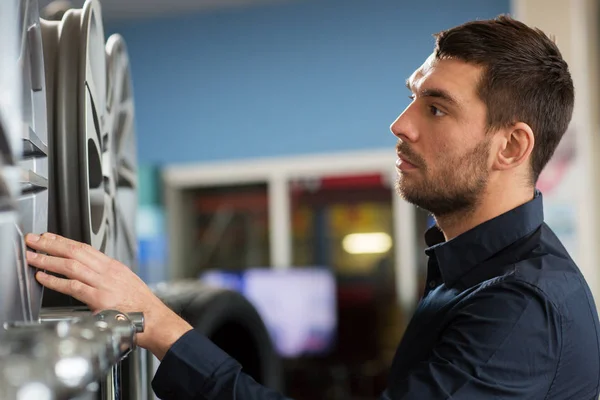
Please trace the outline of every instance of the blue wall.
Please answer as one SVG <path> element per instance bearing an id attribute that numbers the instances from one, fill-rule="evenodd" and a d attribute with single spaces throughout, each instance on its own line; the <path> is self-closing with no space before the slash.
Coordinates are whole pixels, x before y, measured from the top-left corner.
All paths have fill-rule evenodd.
<path id="1" fill-rule="evenodd" d="M 131 58 L 136 99 L 139 163 L 144 164 L 160 164 L 389 147 L 395 143 L 388 126 L 408 103 L 404 81 L 432 51 L 433 33 L 471 19 L 492 17 L 509 11 L 509 0 L 428 0 L 319 0 L 168 18 L 156 20 L 119 22 L 106 26 L 106 33 L 119 32 L 125 37 Z"/>

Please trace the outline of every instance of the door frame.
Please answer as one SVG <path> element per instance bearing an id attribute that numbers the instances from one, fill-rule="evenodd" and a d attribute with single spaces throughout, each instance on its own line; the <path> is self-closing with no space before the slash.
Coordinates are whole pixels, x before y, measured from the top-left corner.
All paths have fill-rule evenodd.
<path id="1" fill-rule="evenodd" d="M 283 270 L 292 266 L 291 199 L 288 185 L 291 180 L 316 178 L 335 175 L 380 174 L 394 183 L 397 173 L 395 166 L 396 155 L 392 149 L 374 150 L 289 156 L 239 160 L 203 162 L 190 164 L 166 166 L 163 170 L 162 177 L 165 190 L 165 202 L 167 225 L 169 240 L 169 279 L 189 278 L 186 274 L 182 245 L 186 236 L 192 232 L 189 216 L 190 210 L 186 209 L 185 192 L 187 189 L 241 184 L 266 183 L 268 192 L 269 237 L 271 266 Z M 398 302 L 402 309 L 409 311 L 413 309 L 417 301 L 418 267 L 416 231 L 416 208 L 396 195 L 392 195 L 392 203 L 396 288 Z"/>

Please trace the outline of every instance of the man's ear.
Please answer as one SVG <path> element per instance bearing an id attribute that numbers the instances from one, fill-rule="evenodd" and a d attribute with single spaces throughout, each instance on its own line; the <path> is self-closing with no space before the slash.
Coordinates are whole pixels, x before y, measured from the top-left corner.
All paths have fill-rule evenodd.
<path id="1" fill-rule="evenodd" d="M 528 160 L 532 152 L 535 141 L 533 132 L 531 128 L 527 123 L 519 122 L 511 126 L 498 132 L 499 138 L 498 148 L 494 162 L 493 168 L 497 170 L 506 170 L 518 167 Z"/>

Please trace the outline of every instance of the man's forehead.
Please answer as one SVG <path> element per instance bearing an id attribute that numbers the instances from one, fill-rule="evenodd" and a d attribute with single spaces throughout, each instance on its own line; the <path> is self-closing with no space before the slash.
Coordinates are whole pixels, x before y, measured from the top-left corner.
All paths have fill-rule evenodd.
<path id="1" fill-rule="evenodd" d="M 483 68 L 479 66 L 456 59 L 438 59 L 432 53 L 425 61 L 411 76 L 408 81 L 410 87 L 415 88 L 420 88 L 423 86 L 432 86 L 452 92 L 461 97 L 472 95 L 476 95 L 477 86 L 479 82 Z"/>
<path id="2" fill-rule="evenodd" d="M 419 79 L 425 75 L 432 69 L 434 65 L 436 60 L 435 55 L 433 52 L 418 69 L 413 72 L 408 81 L 412 84 L 416 82 L 415 81 Z"/>
<path id="3" fill-rule="evenodd" d="M 438 59 L 436 58 L 435 53 L 431 53 L 420 68 L 424 73 L 425 73 L 435 66 L 435 64 Z"/>

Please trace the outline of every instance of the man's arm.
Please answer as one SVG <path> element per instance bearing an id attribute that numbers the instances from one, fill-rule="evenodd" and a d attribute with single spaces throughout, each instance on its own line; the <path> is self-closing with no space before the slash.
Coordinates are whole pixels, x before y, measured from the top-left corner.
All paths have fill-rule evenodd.
<path id="1" fill-rule="evenodd" d="M 242 371 L 242 366 L 210 341 L 209 339 L 197 332 L 192 330 L 183 335 L 167 352 L 158 369 L 152 383 L 153 390 L 160 399 L 167 400 L 175 399 L 184 400 L 202 399 L 211 400 L 284 400 L 284 396 L 259 384 Z"/>
<path id="2" fill-rule="evenodd" d="M 512 281 L 493 284 L 472 295 L 457 315 L 440 334 L 439 340 L 428 358 L 414 368 L 405 376 L 391 376 L 389 387 L 383 398 L 398 400 L 428 399 L 433 400 L 451 399 L 456 400 L 499 398 L 504 399 L 544 399 L 556 374 L 561 348 L 561 323 L 559 313 L 538 289 L 525 283 Z"/>
<path id="3" fill-rule="evenodd" d="M 136 335 L 137 345 L 149 350 L 162 362 L 153 383 L 157 395 L 164 399 L 265 400 L 285 399 L 281 395 L 258 384 L 243 372 L 240 365 L 206 338 L 194 331 L 190 325 L 171 310 L 153 293 L 142 280 L 126 266 L 87 245 L 53 234 L 47 233 L 41 236 L 29 234 L 26 238 L 28 246 L 45 254 L 27 252 L 27 261 L 31 266 L 66 276 L 61 278 L 38 271 L 35 278 L 46 287 L 71 296 L 86 304 L 93 311 L 116 309 L 123 312 L 144 312 L 145 331 Z"/>

